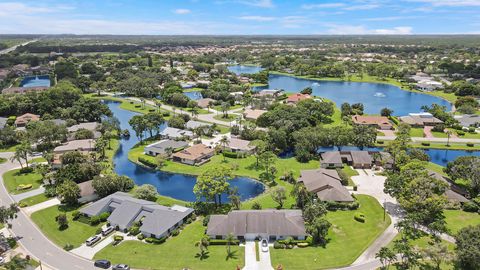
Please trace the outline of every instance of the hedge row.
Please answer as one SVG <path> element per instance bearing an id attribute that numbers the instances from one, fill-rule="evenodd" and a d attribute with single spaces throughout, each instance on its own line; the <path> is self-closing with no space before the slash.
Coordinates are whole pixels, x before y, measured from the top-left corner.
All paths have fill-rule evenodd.
<path id="1" fill-rule="evenodd" d="M 138 160 L 141 163 L 151 168 L 155 168 L 158 166 L 155 163 L 143 157 L 139 157 Z"/>
<path id="2" fill-rule="evenodd" d="M 227 245 L 227 241 L 223 239 L 210 239 L 209 241 L 209 245 Z M 229 243 L 232 245 L 239 245 L 240 243 L 240 241 L 238 240 L 234 240 Z"/>

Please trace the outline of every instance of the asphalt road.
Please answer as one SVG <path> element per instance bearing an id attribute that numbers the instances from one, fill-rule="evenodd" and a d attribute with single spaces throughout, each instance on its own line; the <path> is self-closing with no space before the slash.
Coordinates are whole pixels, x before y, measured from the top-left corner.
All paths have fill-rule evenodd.
<path id="1" fill-rule="evenodd" d="M 40 261 L 49 268 L 63 270 L 73 270 L 77 269 L 79 270 L 96 269 L 91 261 L 82 258 L 64 250 L 57 246 L 46 237 L 42 233 L 22 210 L 18 213 L 18 217 L 12 221 L 12 232 L 19 240 L 19 242 L 28 253 Z M 1 182 L 0 189 L 0 205 L 4 206 L 13 203 L 14 201 L 5 188 L 2 177 L 5 172 L 15 168 L 19 167 L 19 163 L 13 163 L 9 161 L 0 165 L 0 178 Z M 12 153 L 0 153 L 0 157 L 8 158 Z"/>
<path id="2" fill-rule="evenodd" d="M 16 48 L 20 46 L 24 46 L 30 43 L 38 41 L 38 39 L 33 39 L 35 40 L 32 40 L 25 42 L 21 44 L 16 45 L 3 50 L 0 50 L 0 55 L 3 54 L 5 54 L 15 50 Z"/>

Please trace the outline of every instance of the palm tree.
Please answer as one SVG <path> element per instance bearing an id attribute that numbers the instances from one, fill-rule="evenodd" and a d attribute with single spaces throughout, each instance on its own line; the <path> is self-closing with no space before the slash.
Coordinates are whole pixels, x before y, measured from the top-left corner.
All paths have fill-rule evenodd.
<path id="1" fill-rule="evenodd" d="M 227 256 L 230 257 L 231 255 L 231 245 L 235 240 L 235 238 L 232 233 L 229 233 L 226 237 L 225 239 L 227 244 Z"/>
<path id="2" fill-rule="evenodd" d="M 205 237 L 204 236 L 201 240 L 196 242 L 195 245 L 197 247 L 199 247 L 199 253 L 197 254 L 200 259 L 201 260 L 205 259 L 208 252 L 207 253 L 209 243 L 207 238 Z"/>
<path id="3" fill-rule="evenodd" d="M 449 143 L 450 138 L 452 134 L 452 131 L 448 130 L 446 131 L 447 137 L 447 146 L 450 146 Z"/>
<path id="4" fill-rule="evenodd" d="M 228 145 L 230 141 L 229 140 L 227 136 L 222 136 L 222 137 L 219 141 L 219 143 L 222 148 L 222 153 L 224 150 Z M 224 161 L 226 161 L 226 158 L 224 154 L 223 153 Z"/>
<path id="5" fill-rule="evenodd" d="M 22 157 L 20 156 L 19 152 L 15 151 L 14 155 L 11 158 L 10 156 L 10 160 L 11 162 L 18 161 L 22 169 L 23 169 Z"/>
<path id="6" fill-rule="evenodd" d="M 104 158 L 105 156 L 105 148 L 106 148 L 108 144 L 108 140 L 103 136 L 102 135 L 95 143 L 95 147 L 97 151 L 101 153 L 101 158 Z"/>

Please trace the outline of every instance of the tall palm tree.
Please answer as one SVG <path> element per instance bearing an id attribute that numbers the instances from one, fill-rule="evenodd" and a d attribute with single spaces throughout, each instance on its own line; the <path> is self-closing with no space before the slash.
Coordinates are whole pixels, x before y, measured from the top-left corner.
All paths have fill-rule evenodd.
<path id="1" fill-rule="evenodd" d="M 235 238 L 232 233 L 229 233 L 226 237 L 225 239 L 227 244 L 227 256 L 230 256 L 231 254 L 231 245 L 235 240 Z"/>
<path id="2" fill-rule="evenodd" d="M 228 137 L 224 135 L 219 141 L 220 146 L 222 147 L 222 154 L 223 152 L 228 145 L 230 141 L 229 141 Z M 224 161 L 226 161 L 226 158 L 224 154 L 223 153 Z"/>
<path id="3" fill-rule="evenodd" d="M 452 136 L 452 131 L 448 130 L 446 131 L 447 137 L 447 146 L 450 146 L 449 142 L 450 140 L 451 134 Z"/>

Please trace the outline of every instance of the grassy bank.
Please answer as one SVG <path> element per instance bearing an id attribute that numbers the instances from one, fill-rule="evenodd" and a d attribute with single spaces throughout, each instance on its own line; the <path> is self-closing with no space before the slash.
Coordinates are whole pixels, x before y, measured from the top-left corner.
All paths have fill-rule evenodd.
<path id="1" fill-rule="evenodd" d="M 14 194 L 18 194 L 30 191 L 34 189 L 39 188 L 42 182 L 41 175 L 35 172 L 27 173 L 20 173 L 20 169 L 16 169 L 6 172 L 3 176 L 4 184 L 8 192 Z M 19 185 L 31 185 L 31 188 L 28 189 L 18 190 Z"/>

